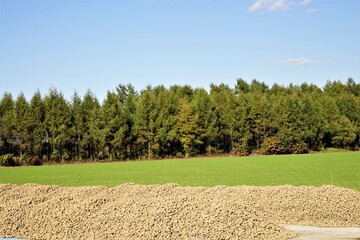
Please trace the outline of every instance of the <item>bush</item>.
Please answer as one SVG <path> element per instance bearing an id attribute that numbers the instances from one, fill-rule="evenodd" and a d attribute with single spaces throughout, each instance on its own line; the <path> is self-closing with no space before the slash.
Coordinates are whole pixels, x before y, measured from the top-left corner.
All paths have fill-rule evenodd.
<path id="1" fill-rule="evenodd" d="M 59 162 L 61 161 L 61 157 L 59 151 L 55 149 L 51 154 L 50 159 L 50 160 L 55 162 Z"/>
<path id="2" fill-rule="evenodd" d="M 303 142 L 299 142 L 301 143 L 293 144 L 291 147 L 291 152 L 295 154 L 301 154 L 308 153 L 309 151 L 309 149 L 307 144 Z"/>
<path id="3" fill-rule="evenodd" d="M 219 150 L 215 147 L 213 147 L 210 145 L 206 147 L 206 152 L 208 156 L 212 156 L 218 154 L 220 154 L 224 152 L 223 150 Z"/>
<path id="4" fill-rule="evenodd" d="M 62 155 L 62 161 L 65 161 L 70 160 L 70 156 L 68 152 L 66 150 Z"/>
<path id="5" fill-rule="evenodd" d="M 261 146 L 261 153 L 266 154 L 264 155 L 279 154 L 283 154 L 284 152 L 284 150 L 282 146 L 281 147 L 281 142 L 279 138 L 280 137 L 274 136 L 270 137 L 265 138 L 265 139 Z"/>
<path id="6" fill-rule="evenodd" d="M 0 157 L 0 165 L 5 166 L 18 166 L 20 165 L 19 162 L 18 162 L 14 159 L 13 154 L 6 154 Z"/>
<path id="7" fill-rule="evenodd" d="M 36 156 L 32 158 L 31 157 L 30 164 L 31 165 L 37 166 L 42 165 L 42 163 L 41 159 L 37 156 Z"/>
<path id="8" fill-rule="evenodd" d="M 235 156 L 246 156 L 250 155 L 250 151 L 248 151 L 248 150 L 238 146 L 234 146 L 236 147 L 233 147 L 230 153 Z"/>

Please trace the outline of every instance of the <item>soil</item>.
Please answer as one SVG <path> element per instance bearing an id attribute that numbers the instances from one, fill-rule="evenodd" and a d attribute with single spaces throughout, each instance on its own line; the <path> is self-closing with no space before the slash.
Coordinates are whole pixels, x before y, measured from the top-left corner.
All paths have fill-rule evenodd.
<path id="1" fill-rule="evenodd" d="M 173 184 L 147 186 L 132 184 L 125 184 L 114 188 L 100 187 L 75 187 L 77 188 L 37 185 L 14 185 L 6 184 L 0 186 L 0 237 L 10 238 L 12 237 L 30 239 L 188 239 L 192 240 L 209 239 L 289 239 L 295 237 L 296 233 L 287 230 L 279 224 L 295 224 L 300 225 L 325 226 L 360 227 L 360 192 L 353 190 L 331 186 L 315 187 L 296 187 L 292 186 L 258 187 L 244 186 L 234 187 L 218 186 L 209 188 L 203 187 L 183 187 Z"/>

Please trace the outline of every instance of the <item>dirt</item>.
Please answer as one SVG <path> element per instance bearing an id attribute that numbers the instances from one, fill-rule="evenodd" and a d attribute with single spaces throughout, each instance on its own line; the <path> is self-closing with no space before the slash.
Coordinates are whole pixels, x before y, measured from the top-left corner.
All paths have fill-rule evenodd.
<path id="1" fill-rule="evenodd" d="M 209 188 L 201 187 L 183 187 L 173 184 L 145 186 L 133 184 L 125 184 L 114 188 L 100 187 L 85 187 L 69 188 L 53 186 L 33 185 L 8 185 L 0 185 L 0 237 L 12 237 L 30 239 L 188 239 L 192 240 L 209 239 L 291 239 L 297 234 L 285 229 L 279 224 L 296 224 L 300 225 L 356 227 L 360 227 L 360 192 L 353 190 L 331 186 L 315 187 L 298 187 L 288 186 L 266 187 L 254 187 L 246 186 L 232 187 L 218 186 Z"/>

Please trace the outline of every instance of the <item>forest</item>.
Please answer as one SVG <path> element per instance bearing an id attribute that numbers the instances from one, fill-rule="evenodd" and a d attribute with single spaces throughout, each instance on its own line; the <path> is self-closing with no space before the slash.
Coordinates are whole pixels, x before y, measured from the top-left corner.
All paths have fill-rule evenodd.
<path id="1" fill-rule="evenodd" d="M 61 92 L 53 87 L 44 97 L 36 90 L 29 102 L 22 93 L 15 98 L 9 93 L 4 93 L 0 101 L 0 164 L 5 166 L 14 165 L 37 165 L 42 163 L 107 160 L 158 159 L 225 154 L 238 155 L 261 154 L 301 154 L 331 148 L 351 150 L 360 150 L 360 86 L 351 77 L 344 83 L 337 81 L 328 81 L 323 88 L 307 83 L 286 86 L 274 84 L 270 87 L 264 83 L 253 79 L 250 83 L 242 79 L 237 79 L 233 88 L 224 84 L 216 85 L 211 83 L 209 92 L 203 88 L 193 88 L 188 85 L 174 85 L 167 88 L 163 86 L 148 86 L 138 93 L 132 84 L 119 84 L 113 91 L 109 91 L 101 103 L 89 89 L 81 98 L 75 91 L 71 99 L 66 99 Z"/>

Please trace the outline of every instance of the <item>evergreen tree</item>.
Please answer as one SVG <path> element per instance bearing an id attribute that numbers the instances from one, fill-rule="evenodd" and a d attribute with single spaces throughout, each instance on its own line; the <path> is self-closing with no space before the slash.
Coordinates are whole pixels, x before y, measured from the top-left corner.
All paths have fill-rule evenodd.
<path id="1" fill-rule="evenodd" d="M 282 86 L 275 84 L 270 88 L 264 83 L 254 80 L 249 85 L 244 79 L 238 79 L 233 89 L 224 84 L 216 85 L 211 83 L 209 92 L 202 88 L 194 89 L 187 85 L 183 86 L 175 85 L 166 88 L 162 85 L 154 87 L 149 86 L 138 94 L 132 85 L 119 84 L 114 92 L 109 92 L 101 105 L 91 91 L 86 92 L 83 99 L 75 92 L 69 103 L 59 91 L 53 87 L 43 99 L 39 91 L 35 92 L 29 103 L 22 93 L 14 100 L 10 93 L 5 93 L 0 100 L 0 155 L 11 153 L 16 157 L 26 154 L 27 159 L 36 155 L 42 159 L 51 161 L 72 160 L 82 160 L 102 158 L 119 159 L 150 158 L 162 158 L 172 156 L 205 154 L 228 153 L 246 155 L 252 152 L 269 154 L 300 153 L 332 147 L 356 150 L 360 148 L 360 86 L 350 77 L 345 84 L 339 81 L 328 81 L 323 88 L 310 84 Z"/>
<path id="2" fill-rule="evenodd" d="M 191 103 L 194 113 L 199 117 L 198 124 L 201 131 L 200 140 L 203 144 L 199 146 L 199 153 L 202 154 L 206 153 L 209 154 L 213 154 L 217 152 L 215 146 L 211 146 L 211 142 L 209 137 L 211 136 L 211 125 L 213 121 L 213 116 L 212 112 L 213 108 L 213 103 L 210 96 L 206 90 L 201 88 L 195 90 L 193 99 Z"/>
<path id="3" fill-rule="evenodd" d="M 83 148 L 82 143 L 85 131 L 85 122 L 84 118 L 85 116 L 82 107 L 82 100 L 78 94 L 79 93 L 75 92 L 72 97 L 71 111 L 72 119 L 72 129 L 70 130 L 72 135 L 71 137 L 71 141 L 73 142 L 72 152 L 73 158 L 81 160 L 82 158 L 81 148 Z"/>
<path id="4" fill-rule="evenodd" d="M 14 117 L 13 121 L 15 126 L 12 138 L 13 145 L 16 146 L 17 152 L 18 150 L 18 155 L 21 157 L 23 153 L 29 146 L 30 137 L 29 130 L 30 120 L 29 103 L 27 102 L 25 97 L 23 93 L 20 93 L 17 98 L 15 102 L 14 109 Z"/>
<path id="5" fill-rule="evenodd" d="M 30 147 L 31 151 L 34 155 L 38 155 L 42 159 L 44 155 L 47 156 L 49 151 L 48 141 L 47 137 L 48 137 L 44 124 L 45 112 L 44 104 L 40 92 L 36 91 L 32 97 L 30 101 L 30 123 L 28 129 L 30 136 Z"/>
<path id="6" fill-rule="evenodd" d="M 70 131 L 72 122 L 71 119 L 71 107 L 65 99 L 62 93 L 58 92 L 56 88 L 51 88 L 49 94 L 44 98 L 45 114 L 45 123 L 46 133 L 49 137 L 49 142 L 51 146 L 51 155 L 49 160 L 56 161 L 67 160 L 71 157 L 70 152 L 73 145 L 71 141 L 71 131 Z"/>
<path id="7" fill-rule="evenodd" d="M 80 143 L 84 158 L 93 160 L 99 157 L 99 153 L 101 153 L 100 156 L 103 157 L 103 148 L 105 144 L 105 140 L 104 133 L 103 129 L 105 128 L 105 123 L 102 116 L 101 111 L 101 107 L 97 99 L 91 91 L 87 91 L 84 96 L 81 104 L 81 108 L 83 113 L 84 127 L 83 137 Z"/>
<path id="8" fill-rule="evenodd" d="M 146 156 L 147 154 L 148 159 L 153 158 L 153 150 L 155 138 L 155 122 L 156 116 L 154 112 L 155 106 L 155 100 L 151 85 L 146 88 L 146 89 L 141 92 L 138 102 L 137 107 L 135 122 L 135 132 L 137 136 L 137 141 L 139 152 L 138 151 L 139 156 Z"/>
<path id="9" fill-rule="evenodd" d="M 153 148 L 155 157 L 163 157 L 171 154 L 168 149 L 169 145 L 167 136 L 171 128 L 169 121 L 174 117 L 170 115 L 169 107 L 169 98 L 168 100 L 169 93 L 164 86 L 160 85 L 153 89 L 154 95 L 154 110 L 153 108 L 155 119 L 154 117 L 155 132 L 155 136 Z"/>
<path id="10" fill-rule="evenodd" d="M 233 92 L 227 85 L 222 84 L 218 86 L 211 83 L 210 88 L 210 95 L 212 107 L 211 121 L 208 128 L 207 135 L 208 135 L 211 147 L 215 147 L 215 152 L 220 153 L 225 152 L 227 153 L 231 151 L 232 147 L 233 139 L 234 117 L 235 102 Z"/>
<path id="11" fill-rule="evenodd" d="M 0 104 L 0 144 L 1 154 L 11 153 L 15 153 L 13 151 L 12 136 L 15 130 L 15 126 L 13 121 L 14 115 L 14 101 L 12 95 L 9 93 L 5 93 L 2 98 Z"/>
<path id="12" fill-rule="evenodd" d="M 248 155 L 251 151 L 252 146 L 251 145 L 252 135 L 250 125 L 251 121 L 248 121 L 248 110 L 250 109 L 249 105 L 248 96 L 247 94 L 240 94 L 235 98 L 234 103 L 235 103 L 233 111 L 234 116 L 234 120 L 232 133 L 233 145 L 232 149 L 232 153 L 236 155 Z"/>
<path id="13" fill-rule="evenodd" d="M 198 154 L 198 146 L 204 144 L 200 139 L 201 134 L 202 130 L 199 125 L 199 116 L 194 113 L 190 105 L 186 103 L 182 103 L 180 107 L 180 111 L 178 117 L 177 124 L 180 140 L 185 153 L 185 158 L 193 155 Z"/>
<path id="14" fill-rule="evenodd" d="M 124 134 L 125 129 L 123 128 L 124 124 L 123 111 L 120 100 L 115 92 L 108 92 L 102 106 L 102 115 L 104 122 L 104 129 L 105 145 L 108 149 L 109 157 L 112 158 L 118 159 L 122 158 L 122 148 L 124 141 Z"/>
<path id="15" fill-rule="evenodd" d="M 249 107 L 247 116 L 247 120 L 250 128 L 251 135 L 252 135 L 251 143 L 252 148 L 256 149 L 260 149 L 264 139 L 272 135 L 273 131 L 273 124 L 270 120 L 270 116 L 268 115 L 272 112 L 268 110 L 271 109 L 271 103 L 268 98 L 268 96 L 259 92 L 252 92 L 248 97 Z"/>
<path id="16" fill-rule="evenodd" d="M 123 121 L 118 134 L 122 139 L 122 143 L 120 147 L 122 152 L 123 158 L 130 159 L 134 159 L 134 149 L 136 141 L 136 135 L 134 134 L 136 107 L 138 95 L 134 87 L 130 84 L 126 85 L 119 84 L 116 89 L 117 93 L 121 106 L 123 115 L 122 116 Z"/>
<path id="17" fill-rule="evenodd" d="M 236 80 L 238 81 L 237 82 L 234 89 L 234 93 L 237 95 L 247 94 L 250 90 L 250 86 L 249 85 L 246 81 L 241 78 Z"/>

